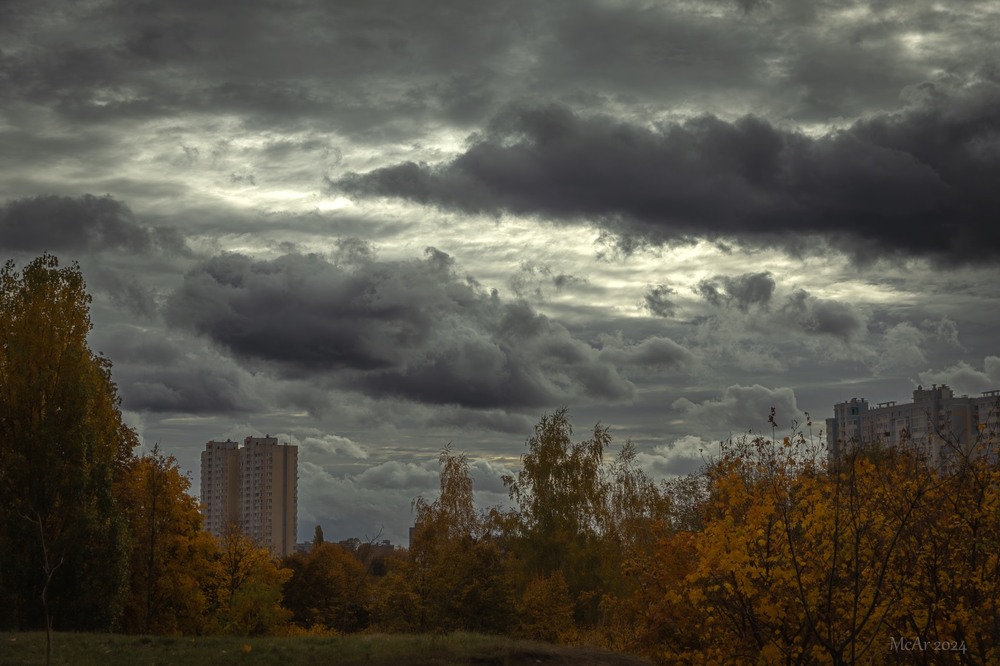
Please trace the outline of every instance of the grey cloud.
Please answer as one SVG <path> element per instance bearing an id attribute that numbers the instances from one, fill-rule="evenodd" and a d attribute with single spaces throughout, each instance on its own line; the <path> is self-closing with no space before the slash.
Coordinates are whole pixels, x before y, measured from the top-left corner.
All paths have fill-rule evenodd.
<path id="1" fill-rule="evenodd" d="M 947 384 L 952 387 L 956 394 L 969 394 L 974 395 L 984 391 L 1000 389 L 1000 356 L 988 356 L 984 359 L 983 370 L 977 370 L 966 362 L 961 361 L 955 365 L 939 371 L 928 370 L 919 374 L 920 380 L 923 384 Z"/>
<path id="2" fill-rule="evenodd" d="M 376 251 L 374 245 L 370 242 L 359 238 L 351 237 L 336 239 L 335 244 L 336 249 L 333 255 L 335 263 L 346 265 L 354 265 L 361 264 L 375 259 Z"/>
<path id="3" fill-rule="evenodd" d="M 709 303 L 718 306 L 724 303 L 734 305 L 743 312 L 748 312 L 751 306 L 756 305 L 766 307 L 771 301 L 776 285 L 775 281 L 769 271 L 759 273 L 748 273 L 737 276 L 716 276 L 710 280 L 703 280 L 697 285 L 697 290 Z"/>
<path id="4" fill-rule="evenodd" d="M 696 287 L 696 292 L 704 298 L 710 304 L 718 307 L 723 305 L 723 295 L 718 284 L 710 280 L 701 280 Z"/>
<path id="5" fill-rule="evenodd" d="M 410 505 L 416 496 L 433 494 L 438 487 L 438 472 L 425 466 L 395 462 L 384 463 L 356 475 L 336 475 L 321 466 L 306 460 L 299 463 L 299 522 L 308 521 L 310 532 L 313 525 L 321 524 L 329 535 L 344 538 L 369 535 L 373 536 L 384 527 L 383 538 L 388 538 L 397 544 L 405 544 L 407 539 L 406 526 L 412 522 Z"/>
<path id="6" fill-rule="evenodd" d="M 893 106 L 902 87 L 923 80 L 931 71 L 964 72 L 973 63 L 990 63 L 998 57 L 981 2 L 962 2 L 943 7 L 926 2 L 864 4 L 859 20 L 844 19 L 853 4 L 809 5 L 800 2 L 748 0 L 658 3 L 570 0 L 536 3 L 514 0 L 497 5 L 446 1 L 417 4 L 403 0 L 373 0 L 363 3 L 326 3 L 308 0 L 285 6 L 262 0 L 232 3 L 105 2 L 98 7 L 40 0 L 8 13 L 0 23 L 0 43 L 12 45 L 0 55 L 0 81 L 10 97 L 55 110 L 68 119 L 93 123 L 210 111 L 239 114 L 247 127 L 321 125 L 351 132 L 358 141 L 374 141 L 419 131 L 441 119 L 466 126 L 478 121 L 502 100 L 536 97 L 538 91 L 565 102 L 607 108 L 630 104 L 633 113 L 649 118 L 681 99 L 719 113 L 756 108 L 826 120 Z M 904 38 L 908 31 L 938 37 L 949 46 L 907 51 Z"/>
<path id="7" fill-rule="evenodd" d="M 727 292 L 733 299 L 739 309 L 746 311 L 753 305 L 761 305 L 766 306 L 771 300 L 775 287 L 775 281 L 769 272 L 751 273 L 741 275 L 734 278 L 725 278 L 724 282 Z"/>
<path id="8" fill-rule="evenodd" d="M 184 351 L 178 343 L 159 332 L 151 333 L 137 326 L 127 325 L 119 325 L 96 331 L 95 347 L 102 352 L 114 349 L 114 361 L 119 364 L 147 363 L 153 366 L 168 366 L 180 363 L 184 356 Z"/>
<path id="9" fill-rule="evenodd" d="M 286 255 L 272 261 L 258 261 L 243 255 L 221 255 L 205 262 L 186 274 L 183 285 L 170 297 L 164 313 L 171 324 L 195 330 L 248 362 L 263 363 L 288 377 L 325 377 L 341 386 L 379 396 L 393 395 L 428 404 L 456 404 L 475 408 L 545 406 L 579 396 L 615 401 L 629 398 L 635 389 L 591 346 L 573 337 L 565 327 L 539 314 L 524 302 L 504 303 L 495 292 L 488 293 L 453 273 L 454 260 L 442 251 L 428 247 L 426 260 L 394 262 L 372 260 L 342 267 L 317 256 Z"/>
<path id="10" fill-rule="evenodd" d="M 650 367 L 655 368 L 671 367 L 678 368 L 687 366 L 693 362 L 695 356 L 687 349 L 669 338 L 661 337 L 651 337 L 637 344 L 618 347 L 606 347 L 600 354 L 601 358 L 622 366 Z"/>
<path id="11" fill-rule="evenodd" d="M 655 447 L 649 452 L 641 451 L 637 454 L 637 461 L 644 470 L 654 478 L 673 477 L 696 473 L 703 468 L 707 460 L 717 452 L 718 448 L 717 444 L 693 435 L 687 435 L 681 437 L 669 444 L 662 444 Z"/>
<path id="12" fill-rule="evenodd" d="M 791 317 L 804 332 L 816 335 L 828 335 L 848 342 L 862 335 L 866 329 L 865 317 L 852 306 L 838 301 L 814 297 L 805 290 L 797 289 L 789 296 L 782 308 L 783 313 Z"/>
<path id="13" fill-rule="evenodd" d="M 510 412 L 500 409 L 483 409 L 471 411 L 443 406 L 435 410 L 427 419 L 425 425 L 432 428 L 457 428 L 463 431 L 483 430 L 511 434 L 521 435 L 530 431 L 536 422 L 524 415 Z"/>
<path id="14" fill-rule="evenodd" d="M 388 538 L 398 545 L 406 545 L 406 526 L 412 524 L 412 502 L 417 496 L 432 500 L 439 492 L 440 471 L 435 454 L 419 462 L 385 461 L 356 474 L 334 474 L 326 467 L 307 460 L 299 463 L 300 535 L 302 520 L 312 524 L 321 523 L 325 532 L 338 538 L 353 536 L 373 536 L 382 530 L 382 538 Z M 480 507 L 498 504 L 507 497 L 500 476 L 510 471 L 496 463 L 477 458 L 470 458 L 470 465 L 476 504 Z"/>
<path id="15" fill-rule="evenodd" d="M 730 123 L 708 115 L 653 130 L 604 117 L 584 117 L 562 106 L 516 107 L 497 115 L 469 149 L 451 162 L 434 165 L 408 163 L 347 175 L 330 183 L 333 190 L 360 197 L 395 197 L 472 213 L 537 215 L 567 221 L 588 219 L 623 237 L 664 244 L 690 238 L 735 239 L 754 245 L 782 244 L 799 254 L 807 247 L 802 238 L 820 237 L 863 262 L 880 257 L 923 256 L 951 263 L 994 261 L 1000 253 L 1000 232 L 988 212 L 1000 207 L 1000 196 L 992 185 L 1000 176 L 1000 162 L 983 157 L 1000 125 L 1000 85 L 984 82 L 967 90 L 901 113 L 876 117 L 815 139 L 777 128 L 762 119 L 748 116 Z M 941 233 L 913 234 L 912 228 L 940 228 Z"/>
<path id="16" fill-rule="evenodd" d="M 345 437 L 327 434 L 315 436 L 308 436 L 301 440 L 302 446 L 312 451 L 335 455 L 343 455 L 355 459 L 367 459 L 370 455 L 365 447 Z"/>
<path id="17" fill-rule="evenodd" d="M 926 364 L 926 359 L 922 348 L 925 340 L 925 334 L 908 322 L 902 322 L 887 329 L 883 337 L 882 348 L 875 366 L 877 371 L 882 372 L 897 370 L 913 369 Z"/>
<path id="18" fill-rule="evenodd" d="M 448 2 L 417 6 L 412 3 L 380 0 L 358 4 L 307 2 L 280 8 L 269 2 L 251 0 L 233 7 L 223 3 L 106 2 L 99 9 L 41 1 L 22 13 L 23 28 L 0 29 L 7 42 L 23 46 L 0 62 L 0 73 L 11 91 L 78 121 L 105 122 L 112 119 L 163 116 L 183 110 L 239 112 L 248 126 L 295 125 L 306 120 L 363 132 L 378 127 L 382 136 L 394 124 L 413 125 L 442 111 L 453 119 L 480 113 L 492 103 L 510 42 L 534 22 L 519 25 L 512 9 L 533 15 L 531 2 L 499 7 Z M 45 20 L 57 12 L 61 21 Z"/>
<path id="19" fill-rule="evenodd" d="M 199 414 L 212 414 L 256 411 L 264 405 L 241 392 L 239 383 L 241 379 L 236 372 L 220 373 L 217 368 L 190 368 L 185 371 L 181 369 L 163 369 L 156 376 L 122 383 L 123 407 L 128 409 L 142 411 Z"/>
<path id="20" fill-rule="evenodd" d="M 131 410 L 155 412 L 201 414 L 228 414 L 253 412 L 261 409 L 272 400 L 271 396 L 260 395 L 252 377 L 233 364 L 209 354 L 200 354 L 178 356 L 176 365 L 154 365 L 142 358 L 128 364 L 119 363 L 115 370 L 116 380 L 119 384 L 124 407 Z"/>
<path id="21" fill-rule="evenodd" d="M 91 286 L 107 293 L 113 304 L 135 315 L 148 318 L 154 317 L 157 313 L 157 307 L 154 290 L 149 286 L 144 284 L 133 275 L 129 275 L 120 271 L 101 266 L 97 266 L 87 272 Z"/>
<path id="22" fill-rule="evenodd" d="M 357 476 L 355 480 L 358 484 L 371 488 L 390 489 L 410 489 L 417 490 L 437 487 L 439 475 L 437 471 L 431 470 L 424 466 L 396 461 L 389 461 L 367 469 Z"/>
<path id="23" fill-rule="evenodd" d="M 676 293 L 674 289 L 666 285 L 661 284 L 653 286 L 644 296 L 645 307 L 648 311 L 657 316 L 667 318 L 673 317 L 677 310 L 677 305 L 670 299 L 670 295 Z"/>
<path id="24" fill-rule="evenodd" d="M 257 184 L 255 175 L 251 173 L 243 174 L 232 173 L 230 176 L 230 183 L 234 185 L 243 185 L 256 186 Z"/>
<path id="25" fill-rule="evenodd" d="M 939 321 L 925 320 L 921 323 L 921 327 L 931 330 L 937 339 L 961 350 L 965 349 L 959 339 L 959 334 L 957 322 L 947 317 L 942 317 Z"/>
<path id="26" fill-rule="evenodd" d="M 775 408 L 778 427 L 787 429 L 793 420 L 801 420 L 801 414 L 798 408 L 794 391 L 790 388 L 780 388 L 772 389 L 757 384 L 750 386 L 733 385 L 726 388 L 718 398 L 711 398 L 699 403 L 694 402 L 687 398 L 680 398 L 671 405 L 672 409 L 680 412 L 697 423 L 716 431 L 720 428 L 741 431 L 752 429 L 759 431 L 769 428 L 768 419 L 771 407 Z"/>
<path id="27" fill-rule="evenodd" d="M 478 458 L 470 461 L 470 471 L 473 481 L 473 486 L 476 493 L 487 493 L 506 496 L 509 491 L 503 482 L 503 475 L 511 475 L 511 470 L 502 465 Z M 531 432 L 530 428 L 523 432 Z"/>
<path id="28" fill-rule="evenodd" d="M 153 239 L 149 230 L 137 223 L 128 207 L 113 198 L 86 195 L 79 198 L 44 196 L 10 201 L 0 209 L 0 245 L 9 251 L 27 251 L 32 252 L 72 250 L 76 251 L 123 250 L 139 253 L 148 252 L 153 246 Z"/>
<path id="29" fill-rule="evenodd" d="M 114 378 L 119 387 L 124 409 L 161 413 L 218 414 L 246 413 L 284 402 L 278 393 L 278 387 L 256 378 L 233 362 L 199 345 L 192 344 L 192 340 L 166 334 L 162 330 L 118 323 L 96 329 L 92 347 L 108 354 L 114 363 Z"/>
<path id="30" fill-rule="evenodd" d="M 531 297 L 544 300 L 547 288 L 551 287 L 559 291 L 574 285 L 585 284 L 587 280 L 567 273 L 556 273 L 547 265 L 526 261 L 521 264 L 519 271 L 510 278 L 509 285 L 514 294 L 520 298 Z"/>

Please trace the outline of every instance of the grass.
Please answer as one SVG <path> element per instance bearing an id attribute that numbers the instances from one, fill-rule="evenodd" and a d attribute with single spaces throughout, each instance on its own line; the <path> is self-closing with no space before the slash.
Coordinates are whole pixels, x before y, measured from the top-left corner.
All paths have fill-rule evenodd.
<path id="1" fill-rule="evenodd" d="M 330 637 L 250 638 L 234 636 L 187 637 L 161 637 L 96 634 L 56 633 L 53 639 L 52 663 L 62 665 L 161 665 L 206 666 L 220 664 L 272 664 L 284 666 L 321 663 L 374 666 L 539 666 L 571 665 L 578 666 L 644 666 L 647 662 L 635 657 L 582 647 L 571 647 L 468 633 L 441 635 L 387 635 L 367 634 Z M 0 633 L 0 665 L 44 664 L 45 636 L 43 632 Z"/>

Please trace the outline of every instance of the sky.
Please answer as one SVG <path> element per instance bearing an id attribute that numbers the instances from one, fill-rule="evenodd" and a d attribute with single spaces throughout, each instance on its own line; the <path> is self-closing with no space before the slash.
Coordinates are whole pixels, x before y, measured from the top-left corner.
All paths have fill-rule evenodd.
<path id="1" fill-rule="evenodd" d="M 436 496 L 442 447 L 468 455 L 480 507 L 505 502 L 502 474 L 515 472 L 538 418 L 566 405 L 580 440 L 600 421 L 619 444 L 632 439 L 644 469 L 656 479 L 697 472 L 725 437 L 766 432 L 772 406 L 781 433 L 811 417 L 816 438 L 837 400 L 908 401 L 917 384 L 946 383 L 963 395 L 1000 387 L 1000 40 L 1000 4 L 993 1 L 577 0 L 479 2 L 390 0 L 92 1 L 0 0 L 0 249 L 20 266 L 45 251 L 80 265 L 93 296 L 91 346 L 111 358 L 125 416 L 149 451 L 156 443 L 199 483 L 199 456 L 207 441 L 270 434 L 299 447 L 299 539 L 308 540 L 319 523 L 329 539 L 382 537 L 405 545 L 414 498 Z"/>

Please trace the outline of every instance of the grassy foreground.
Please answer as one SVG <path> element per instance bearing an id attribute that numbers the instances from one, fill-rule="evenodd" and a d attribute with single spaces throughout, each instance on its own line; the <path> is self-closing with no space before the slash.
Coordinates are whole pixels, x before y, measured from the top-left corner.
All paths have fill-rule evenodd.
<path id="1" fill-rule="evenodd" d="M 206 666 L 218 664 L 338 664 L 376 666 L 444 666 L 457 665 L 500 666 L 575 665 L 643 666 L 648 663 L 636 657 L 581 647 L 570 647 L 467 633 L 444 635 L 354 635 L 333 637 L 253 638 L 226 636 L 196 637 L 158 637 L 97 634 L 56 633 L 53 640 L 53 664 L 94 665 L 161 665 Z M 0 665 L 44 664 L 45 636 L 43 632 L 0 633 Z"/>

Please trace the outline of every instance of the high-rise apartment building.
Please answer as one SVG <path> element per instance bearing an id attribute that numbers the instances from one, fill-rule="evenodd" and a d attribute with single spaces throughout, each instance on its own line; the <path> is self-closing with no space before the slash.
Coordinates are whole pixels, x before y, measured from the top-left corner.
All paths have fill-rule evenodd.
<path id="1" fill-rule="evenodd" d="M 236 442 L 208 442 L 202 455 L 201 486 L 201 497 L 204 508 L 206 529 L 219 537 L 233 524 L 276 556 L 284 556 L 294 552 L 296 540 L 297 502 L 297 447 L 286 444 L 279 445 L 277 439 L 268 435 L 264 437 L 246 437 L 241 448 Z"/>
<path id="2" fill-rule="evenodd" d="M 206 530 L 218 536 L 222 535 L 230 525 L 240 525 L 240 493 L 241 485 L 238 443 L 227 440 L 223 442 L 209 441 L 201 455 L 201 501 L 203 508 Z"/>
<path id="3" fill-rule="evenodd" d="M 247 437 L 240 451 L 241 505 L 240 515 L 244 532 L 259 543 L 270 548 L 275 555 L 284 556 L 294 553 L 296 542 L 297 499 L 297 447 L 286 444 L 279 445 L 276 438 L 267 436 L 263 438 Z"/>
<path id="4" fill-rule="evenodd" d="M 832 457 L 839 457 L 845 444 L 863 445 L 874 442 L 893 444 L 904 440 L 923 447 L 930 463 L 941 466 L 954 454 L 956 446 L 968 455 L 980 434 L 1000 433 L 1000 390 L 988 391 L 977 397 L 956 396 L 948 385 L 933 385 L 929 390 L 919 386 L 913 393 L 913 402 L 897 404 L 893 401 L 878 403 L 873 407 L 864 398 L 855 398 L 834 405 L 834 417 L 826 419 L 828 453 Z"/>

